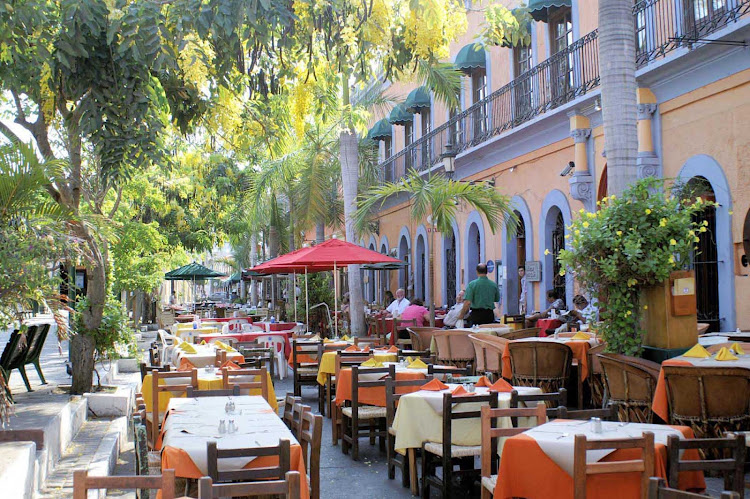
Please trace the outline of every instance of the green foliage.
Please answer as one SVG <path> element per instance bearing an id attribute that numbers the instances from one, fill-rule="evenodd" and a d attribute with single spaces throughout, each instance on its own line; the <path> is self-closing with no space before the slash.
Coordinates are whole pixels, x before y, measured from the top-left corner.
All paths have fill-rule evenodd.
<path id="1" fill-rule="evenodd" d="M 599 328 L 611 351 L 628 355 L 636 355 L 641 351 L 643 332 L 639 325 L 642 310 L 639 302 L 641 289 L 666 281 L 672 271 L 688 267 L 699 232 L 706 232 L 706 227 L 693 222 L 695 214 L 714 204 L 703 200 L 665 195 L 663 181 L 655 179 L 645 179 L 633 184 L 619 199 L 613 195 L 599 203 L 600 209 L 594 213 L 582 211 L 569 228 L 570 234 L 569 250 L 561 250 L 559 260 L 563 266 L 573 272 L 577 280 L 597 298 L 601 307 Z"/>
<path id="2" fill-rule="evenodd" d="M 90 306 L 88 298 L 82 296 L 76 303 L 76 311 L 72 315 L 71 323 L 72 333 L 77 334 L 87 334 L 95 340 L 95 347 L 99 354 L 112 358 L 116 358 L 124 356 L 135 356 L 137 349 L 134 333 L 128 328 L 128 318 L 121 303 L 109 297 L 104 306 L 104 311 L 100 327 L 94 331 L 87 330 L 83 322 L 83 314 L 79 312 Z"/>
<path id="3" fill-rule="evenodd" d="M 520 8 L 509 10 L 504 6 L 500 4 L 491 4 L 485 10 L 485 21 L 482 31 L 482 37 L 485 43 L 489 45 L 518 46 L 528 46 L 531 42 L 531 36 L 530 27 L 533 26 L 533 20 L 528 12 L 525 8 Z"/>
<path id="4" fill-rule="evenodd" d="M 319 273 L 308 274 L 308 281 L 309 303 L 311 307 L 319 303 L 327 303 L 330 311 L 334 309 L 334 289 L 331 276 L 331 272 L 317 272 Z M 328 317 L 325 308 L 321 306 L 310 311 L 310 325 L 311 331 L 320 332 L 320 324 L 328 324 Z M 304 320 L 306 312 L 304 275 L 300 275 L 298 280 L 301 293 L 297 301 L 297 315 L 300 320 Z M 289 301 L 293 303 L 293 299 L 291 296 Z M 288 315 L 293 318 L 293 313 Z"/>

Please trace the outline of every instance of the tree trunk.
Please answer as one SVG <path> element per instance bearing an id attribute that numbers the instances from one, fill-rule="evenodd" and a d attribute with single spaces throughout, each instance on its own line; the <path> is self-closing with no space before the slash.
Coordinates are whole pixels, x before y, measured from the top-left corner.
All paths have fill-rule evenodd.
<path id="1" fill-rule="evenodd" d="M 610 193 L 619 195 L 631 183 L 637 180 L 637 106 L 635 70 L 635 35 L 631 3 L 620 0 L 601 0 L 599 4 L 599 62 L 600 68 L 603 121 L 608 177 L 608 189 Z"/>
<path id="2" fill-rule="evenodd" d="M 325 224 L 321 222 L 320 222 L 316 224 L 316 244 L 319 244 L 325 241 Z"/>
<path id="3" fill-rule="evenodd" d="M 357 244 L 357 239 L 353 217 L 356 210 L 356 200 L 358 192 L 358 177 L 359 173 L 358 160 L 358 143 L 356 133 L 349 131 L 342 131 L 340 135 L 340 161 L 342 172 L 342 182 L 344 205 L 346 241 Z M 365 331 L 364 308 L 362 277 L 360 265 L 350 265 L 348 275 L 349 282 L 350 314 L 350 321 L 351 333 L 356 336 L 362 335 Z"/>
<path id="4" fill-rule="evenodd" d="M 71 394 L 82 394 L 86 392 L 90 392 L 93 384 L 94 356 L 95 343 L 93 338 L 86 334 L 73 334 L 70 340 L 70 356 L 73 368 L 73 377 L 71 389 Z"/>
<path id="5" fill-rule="evenodd" d="M 257 235 L 252 233 L 251 238 L 250 259 L 251 267 L 254 267 L 257 263 Z M 256 279 L 252 279 L 250 287 L 250 301 L 253 306 L 257 305 L 258 297 L 258 289 Z"/>

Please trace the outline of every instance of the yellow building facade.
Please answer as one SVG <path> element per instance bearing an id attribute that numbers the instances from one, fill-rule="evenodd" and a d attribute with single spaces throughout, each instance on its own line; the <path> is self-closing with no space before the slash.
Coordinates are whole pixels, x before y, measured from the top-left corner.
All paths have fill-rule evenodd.
<path id="1" fill-rule="evenodd" d="M 417 94 L 414 84 L 392 83 L 386 92 L 406 103 L 386 116 L 374 116 L 384 182 L 396 180 L 409 169 L 445 175 L 445 151 L 456 153 L 453 178 L 466 181 L 494 181 L 494 188 L 511 198 L 522 227 L 514 236 L 501 229 L 493 234 L 483 217 L 463 207 L 451 234 L 433 234 L 427 221 L 412 221 L 408 199 L 390 199 L 378 214 L 378 233 L 362 235 L 362 245 L 410 261 L 408 270 L 390 271 L 385 283 L 378 272 L 365 272 L 365 296 L 368 301 L 382 301 L 382 289 L 406 288 L 407 294 L 429 300 L 433 288 L 436 306 L 452 305 L 456 293 L 475 277 L 476 263 L 493 261 L 505 313 L 519 313 L 518 265 L 524 265 L 532 274 L 527 293 L 526 311 L 544 309 L 546 290 L 557 289 L 569 305 L 578 288 L 571 275 L 559 277 L 555 254 L 565 246 L 566 227 L 581 209 L 595 211 L 597 199 L 606 194 L 606 162 L 600 100 L 596 0 L 531 0 L 528 5 L 534 19 L 529 47 L 482 47 L 475 38 L 483 22 L 482 4 L 475 2 L 468 11 L 469 30 L 451 46 L 451 61 L 464 72 L 460 110 L 451 112 L 431 95 Z M 750 0 L 660 0 L 636 3 L 633 14 L 637 49 L 639 177 L 654 176 L 686 182 L 701 180 L 705 196 L 715 199 L 720 206 L 705 215 L 711 227 L 693 262 L 697 277 L 699 322 L 710 322 L 712 330 L 750 329 L 750 271 L 746 254 L 750 253 L 750 176 L 745 162 L 750 150 L 750 60 L 744 40 L 749 38 Z M 429 252 L 434 256 L 434 275 L 430 275 Z"/>

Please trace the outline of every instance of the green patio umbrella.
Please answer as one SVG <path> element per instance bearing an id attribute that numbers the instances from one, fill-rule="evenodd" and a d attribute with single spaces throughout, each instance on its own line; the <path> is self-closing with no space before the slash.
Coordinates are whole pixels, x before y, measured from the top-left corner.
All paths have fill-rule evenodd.
<path id="1" fill-rule="evenodd" d="M 195 284 L 196 280 L 201 280 L 205 279 L 226 276 L 223 273 L 215 271 L 196 262 L 192 262 L 179 268 L 170 271 L 165 274 L 165 280 L 192 280 L 193 282 L 194 300 L 195 298 Z"/>

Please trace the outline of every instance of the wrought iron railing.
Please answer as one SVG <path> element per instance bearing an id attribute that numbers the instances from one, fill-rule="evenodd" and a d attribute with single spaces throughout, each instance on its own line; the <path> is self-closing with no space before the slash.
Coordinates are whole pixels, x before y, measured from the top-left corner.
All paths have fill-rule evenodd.
<path id="1" fill-rule="evenodd" d="M 505 131 L 518 126 L 550 110 L 560 106 L 590 91 L 599 85 L 598 42 L 598 31 L 594 30 L 462 112 L 452 117 L 446 122 L 381 163 L 382 181 L 396 181 L 410 169 L 424 171 L 440 163 L 447 144 L 451 144 L 454 152 L 459 153 L 480 144 Z M 636 35 L 636 65 L 641 67 L 679 47 L 704 41 L 707 36 L 750 12 L 750 0 L 643 0 L 636 3 L 633 10 Z"/>

